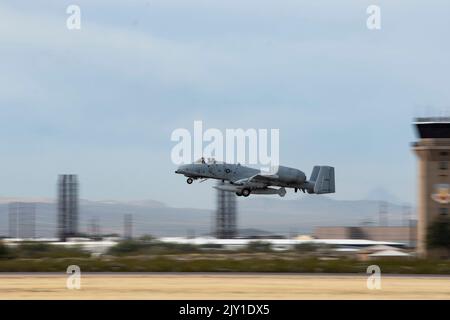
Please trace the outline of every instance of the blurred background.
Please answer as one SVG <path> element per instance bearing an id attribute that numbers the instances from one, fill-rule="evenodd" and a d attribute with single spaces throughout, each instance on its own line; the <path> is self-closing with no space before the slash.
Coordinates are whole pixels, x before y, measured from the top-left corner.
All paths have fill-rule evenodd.
<path id="1" fill-rule="evenodd" d="M 366 27 L 368 1 L 245 1 L 108 1 L 76 1 L 80 11 L 80 29 L 67 29 L 69 1 L 17 1 L 0 4 L 2 59 L 0 63 L 0 142 L 3 147 L 0 160 L 0 270 L 5 271 L 34 270 L 33 264 L 13 264 L 15 260 L 46 257 L 79 259 L 89 269 L 102 262 L 101 270 L 237 270 L 251 270 L 251 259 L 271 258 L 294 262 L 291 266 L 261 264 L 261 270 L 305 271 L 298 259 L 312 259 L 310 270 L 348 271 L 366 270 L 355 261 L 379 260 L 396 261 L 392 271 L 448 273 L 449 232 L 448 213 L 449 97 L 447 82 L 449 71 L 448 13 L 450 4 L 435 0 L 425 6 L 418 1 L 377 1 L 381 11 L 381 30 L 371 30 Z M 193 129 L 194 120 L 202 120 L 206 128 L 275 128 L 280 130 L 280 163 L 309 173 L 314 164 L 326 164 L 336 167 L 336 193 L 330 196 L 305 195 L 291 192 L 284 198 L 258 196 L 237 199 L 213 189 L 213 181 L 189 186 L 173 172 L 177 168 L 171 161 L 171 133 L 178 128 Z M 185 257 L 190 263 L 135 262 L 121 266 L 101 260 L 104 256 L 120 260 L 122 256 L 168 258 Z M 214 258 L 223 254 L 236 262 L 243 253 L 249 264 L 223 265 Z M 42 271 L 57 270 L 67 262 L 58 260 L 35 267 Z M 195 266 L 192 258 L 203 253 L 212 266 Z M 344 267 L 316 267 L 328 259 L 342 261 Z M 444 263 L 432 270 L 436 258 Z"/>

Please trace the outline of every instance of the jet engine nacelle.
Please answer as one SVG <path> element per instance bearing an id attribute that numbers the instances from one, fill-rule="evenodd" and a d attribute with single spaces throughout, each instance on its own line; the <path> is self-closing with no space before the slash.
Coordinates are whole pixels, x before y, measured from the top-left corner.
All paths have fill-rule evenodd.
<path id="1" fill-rule="evenodd" d="M 277 171 L 276 174 L 282 182 L 284 182 L 290 184 L 303 184 L 306 180 L 306 175 L 301 171 L 297 169 L 281 166 L 279 166 Z"/>

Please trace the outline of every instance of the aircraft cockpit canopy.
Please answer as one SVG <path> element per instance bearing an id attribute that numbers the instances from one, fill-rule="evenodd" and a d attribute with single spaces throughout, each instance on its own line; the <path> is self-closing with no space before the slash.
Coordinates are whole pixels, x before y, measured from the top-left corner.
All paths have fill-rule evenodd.
<path id="1" fill-rule="evenodd" d="M 218 161 L 214 158 L 209 158 L 205 160 L 204 156 L 203 158 L 202 156 L 201 158 L 195 161 L 194 163 L 199 164 L 213 164 L 224 163 L 220 161 Z"/>

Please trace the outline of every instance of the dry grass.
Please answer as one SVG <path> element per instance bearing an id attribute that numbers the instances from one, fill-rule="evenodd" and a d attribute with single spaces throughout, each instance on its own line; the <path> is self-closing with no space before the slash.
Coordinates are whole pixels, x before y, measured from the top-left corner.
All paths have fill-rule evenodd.
<path id="1" fill-rule="evenodd" d="M 0 275 L 0 299 L 450 299 L 450 277 L 433 277 L 415 276 L 411 277 L 389 276 L 382 277 L 382 290 L 368 290 L 366 286 L 366 277 L 361 275 L 350 276 L 322 275 L 264 274 L 191 274 L 90 274 L 82 276 L 82 290 L 67 290 L 66 285 L 66 277 L 62 275 L 24 275 L 4 274 Z"/>

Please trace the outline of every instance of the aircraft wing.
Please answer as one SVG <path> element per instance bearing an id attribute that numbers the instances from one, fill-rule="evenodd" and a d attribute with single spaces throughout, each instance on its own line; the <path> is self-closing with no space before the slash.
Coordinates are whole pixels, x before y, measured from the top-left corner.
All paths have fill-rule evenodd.
<path id="1" fill-rule="evenodd" d="M 265 187 L 271 185 L 279 179 L 278 175 L 265 175 L 257 174 L 253 176 L 235 181 L 234 180 L 234 184 L 242 185 L 251 184 L 261 184 L 261 187 Z"/>

